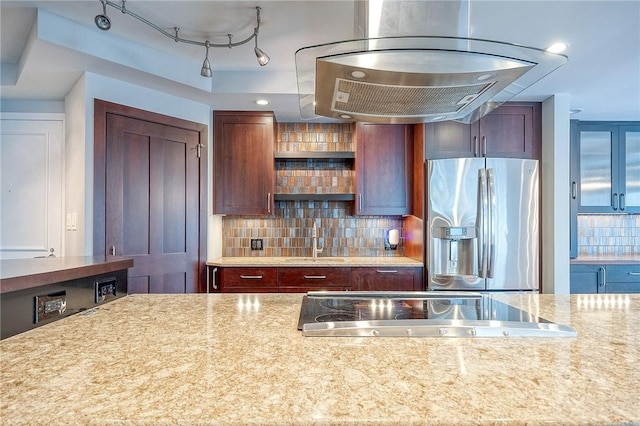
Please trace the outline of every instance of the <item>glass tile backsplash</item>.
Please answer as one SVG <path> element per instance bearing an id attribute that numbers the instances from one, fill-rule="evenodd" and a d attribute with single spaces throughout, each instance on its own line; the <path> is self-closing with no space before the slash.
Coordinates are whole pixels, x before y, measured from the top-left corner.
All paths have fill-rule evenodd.
<path id="1" fill-rule="evenodd" d="M 222 248 L 224 257 L 278 256 L 293 257 L 312 257 L 312 228 L 315 221 L 318 231 L 318 247 L 324 247 L 320 257 L 353 257 L 404 256 L 403 217 L 371 216 L 353 216 L 353 201 L 275 201 L 274 215 L 267 217 L 237 216 L 226 216 L 222 218 Z M 278 160 L 274 164 L 276 172 L 276 192 L 288 194 L 310 193 L 323 194 L 355 192 L 355 173 L 353 169 L 353 160 L 345 159 Z M 287 152 L 316 151 L 354 151 L 354 124 L 314 123 L 279 123 L 275 150 Z M 388 229 L 399 229 L 401 238 L 397 250 L 386 250 L 385 241 Z M 251 250 L 251 239 L 262 239 L 263 250 Z"/>
<path id="2" fill-rule="evenodd" d="M 591 215 L 581 214 L 578 217 L 578 249 L 579 255 L 619 255 L 640 254 L 640 215 L 636 214 L 626 215 L 605 215 L 595 214 Z"/>

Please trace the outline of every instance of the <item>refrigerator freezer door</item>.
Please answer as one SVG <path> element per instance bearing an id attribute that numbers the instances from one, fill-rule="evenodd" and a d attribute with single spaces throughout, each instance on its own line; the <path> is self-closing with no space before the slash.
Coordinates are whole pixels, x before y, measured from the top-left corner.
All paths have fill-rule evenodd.
<path id="1" fill-rule="evenodd" d="M 538 178 L 538 162 L 534 160 L 506 159 L 486 159 L 487 174 L 492 176 L 490 201 L 491 233 L 489 246 L 490 269 L 487 281 L 487 290 L 539 290 L 539 201 Z"/>
<path id="2" fill-rule="evenodd" d="M 431 290 L 485 290 L 485 280 L 478 276 L 478 259 L 480 255 L 478 243 L 479 229 L 477 210 L 478 206 L 479 170 L 484 169 L 484 158 L 460 158 L 456 159 L 432 160 L 427 162 L 427 184 L 426 188 L 427 210 L 426 234 L 427 260 L 427 287 Z"/>

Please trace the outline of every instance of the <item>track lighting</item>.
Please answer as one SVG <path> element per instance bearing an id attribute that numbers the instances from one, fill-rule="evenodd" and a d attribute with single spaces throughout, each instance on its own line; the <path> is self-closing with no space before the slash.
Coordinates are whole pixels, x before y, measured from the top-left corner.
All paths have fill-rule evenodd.
<path id="1" fill-rule="evenodd" d="M 209 40 L 203 41 L 186 39 L 179 37 L 179 27 L 174 27 L 174 34 L 167 31 L 150 21 L 131 11 L 126 8 L 126 0 L 122 0 L 120 4 L 107 0 L 100 0 L 103 7 L 103 13 L 95 16 L 95 22 L 98 28 L 105 31 L 111 29 L 111 23 L 110 19 L 107 15 L 106 6 L 110 6 L 122 12 L 131 16 L 177 42 L 201 46 L 206 48 L 205 58 L 200 73 L 203 77 L 212 77 L 212 71 L 208 55 L 210 47 L 225 48 L 231 48 L 245 44 L 255 38 L 255 43 L 254 52 L 258 62 L 262 66 L 267 65 L 271 58 L 258 47 L 258 35 L 261 21 L 260 16 L 260 7 L 256 5 L 256 26 L 252 34 L 244 40 L 238 42 L 232 43 L 232 35 L 228 33 L 228 43 L 222 44 L 211 43 Z"/>
<path id="2" fill-rule="evenodd" d="M 96 15 L 94 19 L 96 24 L 98 28 L 105 31 L 110 29 L 111 27 L 111 22 L 108 16 L 107 17 L 106 6 L 106 2 L 102 0 L 103 10 L 103 14 Z"/>

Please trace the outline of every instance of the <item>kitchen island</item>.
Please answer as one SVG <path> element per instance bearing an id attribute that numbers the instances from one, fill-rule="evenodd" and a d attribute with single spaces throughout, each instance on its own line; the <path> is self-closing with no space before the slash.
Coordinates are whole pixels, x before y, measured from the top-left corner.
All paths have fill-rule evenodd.
<path id="1" fill-rule="evenodd" d="M 188 294 L 184 295 L 129 295 L 86 313 L 81 313 L 0 341 L 1 398 L 0 413 L 3 424 L 399 424 L 601 424 L 640 423 L 640 295 L 549 295 L 503 294 L 494 297 L 558 323 L 571 325 L 579 334 L 574 338 L 337 338 L 305 337 L 296 329 L 302 294 Z"/>

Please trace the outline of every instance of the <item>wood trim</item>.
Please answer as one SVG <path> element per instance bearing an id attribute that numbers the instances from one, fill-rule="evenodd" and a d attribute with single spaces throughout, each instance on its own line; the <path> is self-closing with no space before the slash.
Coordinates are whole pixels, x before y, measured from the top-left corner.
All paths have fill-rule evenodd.
<path id="1" fill-rule="evenodd" d="M 209 148 L 207 125 L 114 103 L 94 98 L 94 154 L 93 237 L 93 254 L 99 256 L 104 256 L 106 233 L 105 211 L 106 179 L 106 123 L 108 114 L 114 114 L 194 131 L 199 133 L 199 143 Z M 200 160 L 199 226 L 199 243 L 198 282 L 196 287 L 197 291 L 206 291 L 207 224 L 208 178 L 208 157 L 206 149 Z"/>

